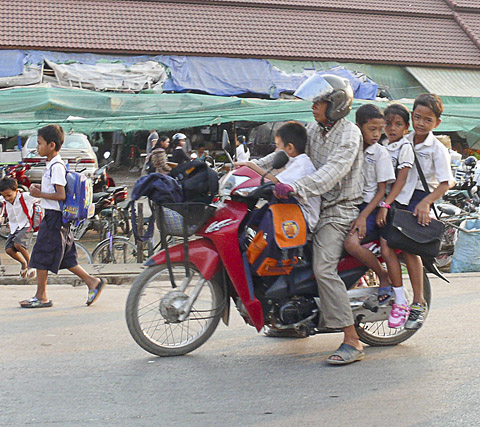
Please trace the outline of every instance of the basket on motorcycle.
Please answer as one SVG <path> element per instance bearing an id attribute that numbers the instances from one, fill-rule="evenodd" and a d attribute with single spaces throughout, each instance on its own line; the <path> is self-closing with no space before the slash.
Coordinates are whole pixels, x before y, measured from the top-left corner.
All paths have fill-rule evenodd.
<path id="1" fill-rule="evenodd" d="M 186 202 L 184 203 L 169 203 L 158 205 L 155 214 L 157 226 L 161 232 L 163 229 L 166 235 L 183 237 L 193 235 L 213 214 L 215 210 L 213 207 L 207 204 L 198 202 Z"/>

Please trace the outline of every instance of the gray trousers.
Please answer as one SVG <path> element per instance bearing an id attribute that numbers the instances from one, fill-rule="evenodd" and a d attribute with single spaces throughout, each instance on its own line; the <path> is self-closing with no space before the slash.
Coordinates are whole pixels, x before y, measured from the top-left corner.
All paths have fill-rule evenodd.
<path id="1" fill-rule="evenodd" d="M 321 310 L 320 326 L 335 329 L 343 328 L 354 324 L 353 315 L 350 306 L 347 291 L 344 283 L 340 278 L 337 272 L 337 268 L 343 249 L 343 244 L 351 226 L 337 223 L 328 223 L 319 227 L 314 236 L 313 245 L 313 267 L 319 293 Z"/>

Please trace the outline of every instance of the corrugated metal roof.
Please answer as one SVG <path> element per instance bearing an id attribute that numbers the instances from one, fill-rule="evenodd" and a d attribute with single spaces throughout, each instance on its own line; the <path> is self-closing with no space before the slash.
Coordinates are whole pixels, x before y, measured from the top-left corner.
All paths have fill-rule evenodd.
<path id="1" fill-rule="evenodd" d="M 468 97 L 480 97 L 480 71 L 475 70 L 453 69 L 427 68 L 425 67 L 405 67 L 427 90 L 441 96 Z"/>

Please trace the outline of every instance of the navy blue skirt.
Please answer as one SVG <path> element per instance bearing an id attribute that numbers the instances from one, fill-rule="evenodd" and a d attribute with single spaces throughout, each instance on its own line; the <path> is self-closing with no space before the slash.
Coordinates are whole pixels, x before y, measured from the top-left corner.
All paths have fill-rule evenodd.
<path id="1" fill-rule="evenodd" d="M 31 255 L 29 267 L 41 270 L 47 270 L 57 274 L 59 269 L 66 269 L 74 267 L 78 265 L 76 249 L 72 233 L 70 230 L 70 223 L 64 224 L 62 220 L 62 212 L 53 210 L 45 210 L 45 214 L 39 228 L 36 242 Z"/>

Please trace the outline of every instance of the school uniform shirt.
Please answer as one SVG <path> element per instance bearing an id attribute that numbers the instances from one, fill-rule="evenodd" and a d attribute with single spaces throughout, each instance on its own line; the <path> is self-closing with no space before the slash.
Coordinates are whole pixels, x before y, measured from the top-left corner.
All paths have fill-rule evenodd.
<path id="1" fill-rule="evenodd" d="M 316 170 L 310 158 L 305 154 L 301 154 L 295 157 L 290 157 L 288 162 L 284 170 L 276 175 L 276 177 L 281 183 L 290 184 L 297 180 L 314 173 Z M 321 197 L 311 197 L 303 201 L 298 201 L 310 230 L 313 232 L 318 222 L 321 204 Z"/>
<path id="2" fill-rule="evenodd" d="M 250 152 L 248 148 L 246 152 L 243 144 L 242 144 L 237 147 L 236 148 L 236 157 L 238 162 L 249 161 L 250 159 Z"/>
<path id="3" fill-rule="evenodd" d="M 22 205 L 20 201 L 20 191 L 17 191 L 16 197 L 13 203 L 7 202 L 2 195 L 0 197 L 0 201 L 5 203 L 6 210 L 9 222 L 10 232 L 12 234 L 16 231 L 22 229 L 26 227 L 30 227 L 30 223 L 27 216 L 24 211 Z M 33 217 L 33 205 L 40 200 L 33 197 L 27 192 L 22 193 L 28 211 L 31 219 Z"/>
<path id="4" fill-rule="evenodd" d="M 415 153 L 428 185 L 431 192 L 437 187 L 439 183 L 447 181 L 451 184 L 455 183 L 451 169 L 451 159 L 447 148 L 430 132 L 424 142 L 420 144 L 413 145 L 415 132 L 412 132 L 405 138 L 412 143 Z M 415 189 L 425 191 L 424 187 L 416 169 L 413 169 L 417 179 Z"/>
<path id="5" fill-rule="evenodd" d="M 55 185 L 66 186 L 66 169 L 64 163 L 59 154 L 58 154 L 46 163 L 46 168 L 42 178 L 41 191 L 45 193 L 55 193 L 56 191 Z M 61 211 L 61 209 L 59 201 L 46 199 L 42 198 L 40 203 L 42 208 L 52 210 Z"/>
<path id="6" fill-rule="evenodd" d="M 383 182 L 390 183 L 395 181 L 395 173 L 388 150 L 380 144 L 376 143 L 369 146 L 364 150 L 364 159 L 362 172 L 364 181 L 363 194 L 363 202 L 370 203 L 377 193 L 378 184 Z"/>
<path id="7" fill-rule="evenodd" d="M 402 205 L 408 205 L 415 189 L 417 178 L 416 173 L 411 171 L 416 168 L 415 167 L 413 147 L 412 143 L 404 137 L 402 139 L 386 146 L 391 158 L 392 164 L 397 176 L 399 169 L 408 168 L 409 170 L 405 183 L 401 191 L 398 195 L 395 200 Z M 393 185 L 387 185 L 387 193 L 389 193 Z"/>

